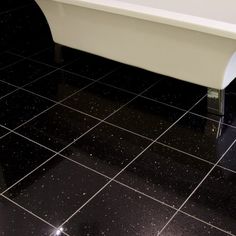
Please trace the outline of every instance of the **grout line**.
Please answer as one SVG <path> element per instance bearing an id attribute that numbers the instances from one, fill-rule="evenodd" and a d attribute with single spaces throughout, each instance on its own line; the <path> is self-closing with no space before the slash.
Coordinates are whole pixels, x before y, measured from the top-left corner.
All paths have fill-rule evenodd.
<path id="1" fill-rule="evenodd" d="M 215 163 L 209 161 L 197 156 L 190 153 L 188 153 L 179 149 L 176 148 L 163 143 L 159 141 L 156 141 L 156 143 L 163 146 L 176 151 L 184 154 L 190 157 L 194 157 L 192 158 L 197 159 L 199 160 L 208 163 L 206 164 L 214 165 Z"/>
<path id="2" fill-rule="evenodd" d="M 236 236 L 236 235 L 232 234 L 233 233 L 224 230 L 218 227 L 203 220 L 187 213 L 181 210 L 179 212 L 193 219 L 202 223 L 218 230 L 231 236 Z"/>
<path id="3" fill-rule="evenodd" d="M 166 106 L 177 109 L 182 111 L 186 111 L 187 110 L 171 105 L 170 104 L 159 101 L 145 96 L 144 95 L 140 95 L 134 92 L 121 88 L 118 87 L 104 82 L 100 82 L 99 80 L 99 83 L 105 85 L 119 90 L 125 92 L 129 93 L 133 95 L 135 95 L 141 98 L 145 98 L 144 99 L 152 101 Z M 158 83 L 162 81 L 164 79 L 160 79 L 159 81 L 158 79 Z"/>
<path id="4" fill-rule="evenodd" d="M 26 178 L 42 166 L 48 162 L 56 156 L 57 156 L 57 153 L 55 153 L 55 154 L 45 161 L 31 171 L 20 179 L 6 189 L 0 194 L 3 195 L 9 190 L 19 183 L 20 182 Z"/>
<path id="5" fill-rule="evenodd" d="M 23 60 L 25 59 L 22 58 L 18 59 L 12 63 L 0 68 L 0 71 L 2 71 L 12 66 L 13 66 L 22 61 L 25 61 Z M 6 52 L 9 54 L 11 53 Z"/>
<path id="6" fill-rule="evenodd" d="M 4 14 L 11 13 L 12 12 L 26 8 L 30 6 L 33 6 L 33 4 L 31 3 L 27 4 L 22 5 L 24 6 L 20 6 L 15 8 L 11 8 L 8 10 L 7 10 L 0 12 L 0 16 Z"/>
<path id="7" fill-rule="evenodd" d="M 57 229 L 57 228 L 48 222 L 43 219 L 32 212 L 23 207 L 7 197 L 3 195 L 1 195 L 1 196 L 15 205 L 23 210 L 27 212 L 31 215 L 42 221 L 48 225 L 55 229 Z"/>
<path id="8" fill-rule="evenodd" d="M 184 206 L 193 195 L 198 189 L 206 179 L 212 172 L 218 164 L 223 158 L 231 148 L 236 142 L 236 138 L 224 153 L 221 157 L 210 170 L 197 186 L 188 197 L 182 204 L 179 208 L 168 221 L 165 226 L 161 229 L 157 235 L 158 236 L 161 234 L 174 218 L 178 213 Z"/>
<path id="9" fill-rule="evenodd" d="M 220 121 L 213 118 L 208 117 L 194 112 L 188 112 L 191 114 L 205 119 L 218 123 Z M 235 129 L 236 129 L 236 126 L 231 125 L 223 122 L 221 122 L 221 124 L 232 128 Z"/>
<path id="10" fill-rule="evenodd" d="M 109 181 L 98 191 L 90 198 L 76 211 L 68 218 L 62 223 L 60 227 L 61 227 L 66 223 L 75 215 L 84 207 L 93 199 L 105 188 L 114 180 L 125 170 L 148 149 L 161 137 L 170 129 L 181 119 L 194 107 L 207 95 L 205 95 L 195 104 L 186 112 L 178 119 L 168 128 L 160 135 L 141 152 L 131 161 Z M 149 87 L 156 85 L 154 83 L 153 85 Z M 145 91 L 144 89 L 143 94 Z"/>
<path id="11" fill-rule="evenodd" d="M 99 125 L 99 124 L 103 122 L 101 121 L 94 126 L 81 135 L 76 139 L 74 140 L 65 147 L 59 151 L 58 152 L 53 150 L 52 149 L 45 146 L 21 134 L 16 131 L 14 131 L 23 125 L 23 124 L 21 125 L 12 130 L 8 128 L 1 125 L 0 126 L 0 127 L 4 127 L 6 129 L 10 131 L 10 132 L 6 134 L 8 134 L 13 133 L 26 139 L 54 153 L 54 155 L 42 164 L 41 165 L 37 167 L 29 173 L 12 185 L 5 190 L 2 194 L 9 190 L 10 189 L 18 183 L 24 179 L 40 167 L 44 164 L 48 162 L 50 160 L 55 156 L 60 154 L 63 151 L 68 147 L 78 140 L 84 136 L 89 132 Z M 28 121 L 24 123 L 25 124 L 30 121 Z M 31 120 L 35 118 L 35 117 L 31 119 Z M 6 136 L 5 134 L 4 138 Z M 56 105 L 55 103 L 54 106 Z M 93 83 L 95 83 L 94 81 Z"/>

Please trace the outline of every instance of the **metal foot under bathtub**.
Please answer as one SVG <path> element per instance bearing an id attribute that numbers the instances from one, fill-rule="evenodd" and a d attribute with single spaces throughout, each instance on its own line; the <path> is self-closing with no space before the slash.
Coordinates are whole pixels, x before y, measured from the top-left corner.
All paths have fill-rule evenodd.
<path id="1" fill-rule="evenodd" d="M 212 113 L 218 115 L 223 116 L 225 111 L 225 90 L 220 90 L 209 88 L 208 87 L 207 98 L 207 108 L 209 113 Z"/>
<path id="2" fill-rule="evenodd" d="M 62 45 L 55 43 L 54 50 L 54 60 L 56 64 L 62 64 L 64 61 L 62 51 Z"/>

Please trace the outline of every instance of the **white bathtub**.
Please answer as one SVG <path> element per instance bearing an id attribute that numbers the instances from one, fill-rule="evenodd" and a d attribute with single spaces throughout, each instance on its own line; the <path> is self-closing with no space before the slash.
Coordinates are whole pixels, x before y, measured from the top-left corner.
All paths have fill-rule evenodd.
<path id="1" fill-rule="evenodd" d="M 54 41 L 59 44 L 82 50 L 121 62 L 186 81 L 212 88 L 218 91 L 224 89 L 236 76 L 236 13 L 235 15 L 236 4 L 236 0 L 192 0 L 36 0 L 45 15 L 50 27 Z M 214 94 L 211 89 L 211 97 L 216 97 L 220 94 Z"/>

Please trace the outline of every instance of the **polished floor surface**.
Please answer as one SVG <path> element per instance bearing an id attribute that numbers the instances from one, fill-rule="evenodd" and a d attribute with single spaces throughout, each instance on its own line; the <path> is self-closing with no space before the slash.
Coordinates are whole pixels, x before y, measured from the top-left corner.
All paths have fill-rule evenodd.
<path id="1" fill-rule="evenodd" d="M 27 42 L 19 47 L 0 53 L 0 235 L 13 236 L 59 236 L 186 236 L 217 236 L 236 235 L 236 83 L 232 83 L 226 90 L 226 113 L 224 117 L 219 117 L 206 112 L 206 89 L 202 87 L 125 65 L 96 56 L 67 48 L 63 48 L 64 60 L 59 66 L 53 60 L 53 46 L 49 43 Z"/>

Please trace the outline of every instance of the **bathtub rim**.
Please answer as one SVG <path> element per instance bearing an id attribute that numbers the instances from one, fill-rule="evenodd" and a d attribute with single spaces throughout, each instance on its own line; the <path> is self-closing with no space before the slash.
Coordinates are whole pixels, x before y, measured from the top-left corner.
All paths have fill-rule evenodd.
<path id="1" fill-rule="evenodd" d="M 173 26 L 187 29 L 201 32 L 214 35 L 220 36 L 225 38 L 236 39 L 236 24 L 229 23 L 221 21 L 190 15 L 175 12 L 162 9 L 159 9 L 141 5 L 132 3 L 127 3 L 122 1 L 116 0 L 47 0 L 57 2 L 63 4 L 68 4 L 76 6 L 83 7 L 106 12 L 127 16 L 144 20 L 165 24 Z"/>

